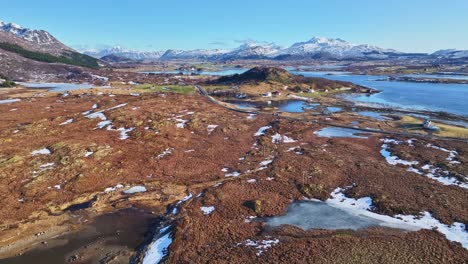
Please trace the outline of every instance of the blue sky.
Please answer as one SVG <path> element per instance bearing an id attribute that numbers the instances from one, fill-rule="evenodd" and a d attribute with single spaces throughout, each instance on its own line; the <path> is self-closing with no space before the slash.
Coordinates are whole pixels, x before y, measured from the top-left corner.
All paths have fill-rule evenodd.
<path id="1" fill-rule="evenodd" d="M 468 49 L 468 0 L 380 0 L 235 0 L 231 1 L 215 0 L 31 0 L 0 0 L 0 20 L 7 22 L 15 22 L 23 26 L 48 30 L 63 42 L 74 47 L 98 47 L 118 45 L 133 49 L 150 50 L 212 48 L 230 48 L 238 46 L 241 42 L 250 40 L 274 42 L 282 46 L 288 46 L 296 42 L 307 40 L 314 36 L 338 37 L 357 44 L 369 44 L 410 52 L 430 52 L 444 48 Z"/>

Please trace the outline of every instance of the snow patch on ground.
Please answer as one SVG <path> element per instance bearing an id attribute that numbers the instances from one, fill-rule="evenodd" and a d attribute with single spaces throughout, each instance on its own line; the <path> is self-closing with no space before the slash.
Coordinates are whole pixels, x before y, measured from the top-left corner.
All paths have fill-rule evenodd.
<path id="1" fill-rule="evenodd" d="M 248 239 L 243 243 L 238 243 L 237 246 L 245 245 L 246 246 L 254 247 L 257 251 L 256 255 L 259 256 L 260 256 L 266 251 L 274 245 L 278 244 L 280 242 L 279 239 L 274 239 L 262 240 L 256 241 Z"/>
<path id="2" fill-rule="evenodd" d="M 98 129 L 102 129 L 110 125 L 112 125 L 112 121 L 106 120 L 99 122 L 96 127 Z"/>
<path id="3" fill-rule="evenodd" d="M 247 117 L 248 120 L 252 120 L 256 118 L 256 114 L 249 114 Z"/>
<path id="4" fill-rule="evenodd" d="M 153 241 L 149 246 L 146 252 L 142 262 L 144 264 L 155 264 L 159 263 L 166 257 L 168 253 L 168 249 L 172 242 L 171 233 L 169 230 L 170 226 L 161 229 Z"/>
<path id="5" fill-rule="evenodd" d="M 326 200 L 326 203 L 332 206 L 346 211 L 353 214 L 366 216 L 383 222 L 381 225 L 396 228 L 401 228 L 413 231 L 416 231 L 422 229 L 435 229 L 444 235 L 449 240 L 458 242 L 462 244 L 464 248 L 468 248 L 468 233 L 465 229 L 465 225 L 462 223 L 456 222 L 449 226 L 442 223 L 436 219 L 428 212 L 422 212 L 419 216 L 411 215 L 395 215 L 394 217 L 378 214 L 371 211 L 373 209 L 372 200 L 370 197 L 365 197 L 357 199 L 347 197 L 343 194 L 344 189 L 338 188 L 331 193 L 332 198 Z"/>
<path id="6" fill-rule="evenodd" d="M 448 171 L 445 171 L 438 167 L 436 167 L 430 164 L 425 164 L 419 169 L 415 166 L 419 164 L 417 161 L 409 161 L 403 160 L 396 156 L 392 156 L 391 152 L 389 150 L 389 144 L 395 144 L 395 145 L 407 143 L 410 146 L 414 146 L 415 139 L 411 139 L 406 141 L 400 141 L 393 139 L 381 139 L 384 143 L 380 152 L 385 158 L 389 164 L 394 165 L 400 164 L 408 167 L 407 171 L 422 175 L 429 178 L 439 182 L 444 185 L 454 185 L 463 188 L 468 189 L 468 183 L 462 182 L 458 179 L 456 177 L 452 177 Z M 425 146 L 446 152 L 448 155 L 447 159 L 450 163 L 455 165 L 461 163 L 455 160 L 459 152 L 452 150 L 450 150 L 430 144 L 428 144 Z"/>
<path id="7" fill-rule="evenodd" d="M 267 168 L 267 166 L 271 164 L 273 162 L 273 158 L 275 157 L 271 156 L 268 159 L 263 161 L 259 163 L 259 168 L 258 166 L 257 171 L 263 170 Z"/>
<path id="8" fill-rule="evenodd" d="M 146 192 L 147 190 L 145 186 L 134 186 L 122 192 L 125 194 L 133 194 L 137 193 Z"/>
<path id="9" fill-rule="evenodd" d="M 113 187 L 109 187 L 104 190 L 105 193 L 108 193 L 113 192 L 119 189 L 124 188 L 124 185 L 120 184 L 117 184 L 117 185 Z"/>
<path id="10" fill-rule="evenodd" d="M 265 135 L 265 133 L 267 130 L 273 128 L 270 126 L 266 126 L 259 128 L 259 130 L 253 135 L 256 136 L 261 136 Z"/>
<path id="11" fill-rule="evenodd" d="M 40 155 L 50 155 L 51 153 L 51 152 L 48 148 L 45 148 L 37 150 L 31 152 L 31 153 L 33 156 Z"/>
<path id="12" fill-rule="evenodd" d="M 203 215 L 208 215 L 212 213 L 215 209 L 215 207 L 213 206 L 204 206 L 200 207 L 201 211 L 205 214 Z"/>
<path id="13" fill-rule="evenodd" d="M 161 159 L 173 153 L 174 149 L 175 148 L 168 148 L 166 149 L 161 153 L 157 156 L 157 159 Z"/>
<path id="14" fill-rule="evenodd" d="M 278 133 L 276 133 L 276 134 L 272 136 L 272 143 L 292 143 L 297 142 L 297 141 L 291 138 L 284 135 L 282 135 Z"/>
<path id="15" fill-rule="evenodd" d="M 237 171 L 236 171 L 229 173 L 225 174 L 225 177 L 237 177 L 241 176 L 241 173 Z"/>
<path id="16" fill-rule="evenodd" d="M 70 124 L 75 120 L 72 118 L 70 119 L 69 119 L 59 124 L 61 126 L 69 124 Z"/>
<path id="17" fill-rule="evenodd" d="M 0 104 L 5 104 L 17 102 L 22 101 L 19 99 L 3 99 L 5 100 L 0 100 Z"/>
<path id="18" fill-rule="evenodd" d="M 210 134 L 219 126 L 217 125 L 208 125 L 207 129 L 208 133 L 209 134 Z"/>

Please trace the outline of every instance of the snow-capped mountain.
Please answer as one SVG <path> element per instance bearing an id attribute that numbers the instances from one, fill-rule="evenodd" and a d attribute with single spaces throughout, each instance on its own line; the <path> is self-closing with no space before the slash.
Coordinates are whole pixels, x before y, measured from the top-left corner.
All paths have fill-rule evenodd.
<path id="1" fill-rule="evenodd" d="M 439 58 L 460 59 L 458 58 L 468 58 L 468 50 L 462 50 L 450 49 L 446 49 L 444 50 L 440 50 L 433 53 L 430 55 Z"/>
<path id="2" fill-rule="evenodd" d="M 273 43 L 246 43 L 237 48 L 229 50 L 225 49 L 210 49 L 180 50 L 170 49 L 165 52 L 146 52 L 126 50 L 118 46 L 96 52 L 86 52 L 84 53 L 100 59 L 105 56 L 112 55 L 135 60 L 209 60 L 214 61 L 244 59 L 272 59 L 281 60 L 296 59 L 300 60 L 311 59 L 379 59 L 398 58 L 407 56 L 411 56 L 411 54 L 402 53 L 392 49 L 385 49 L 375 46 L 363 44 L 361 45 L 354 44 L 338 38 L 314 37 L 308 41 L 295 43 L 289 47 L 283 48 Z M 421 56 L 427 56 L 424 54 L 418 54 Z"/>
<path id="3" fill-rule="evenodd" d="M 276 56 L 281 49 L 282 48 L 273 43 L 267 44 L 247 43 L 242 45 L 238 48 L 231 51 L 223 55 L 225 58 L 246 59 L 272 58 L 272 57 Z"/>
<path id="4" fill-rule="evenodd" d="M 113 46 L 115 47 L 108 48 L 98 51 L 85 51 L 84 54 L 94 57 L 99 59 L 107 56 L 112 55 L 133 60 L 158 60 L 164 52 L 158 51 L 138 51 L 126 49 L 120 46 Z"/>
<path id="5" fill-rule="evenodd" d="M 3 32 L 2 39 L 5 38 L 7 42 L 18 42 L 18 40 L 14 41 L 12 40 L 13 36 L 25 41 L 23 43 L 29 47 L 34 47 L 40 50 L 50 49 L 67 50 L 72 50 L 60 42 L 48 32 L 43 30 L 35 30 L 27 28 L 24 28 L 14 23 L 6 23 L 0 20 L 0 32 Z"/>
<path id="6" fill-rule="evenodd" d="M 404 54 L 391 49 L 383 49 L 375 46 L 367 45 L 360 45 L 352 44 L 341 39 L 332 39 L 319 37 L 315 37 L 308 41 L 296 43 L 289 47 L 284 49 L 273 43 L 268 44 L 248 43 L 244 44 L 237 48 L 232 50 L 195 50 L 191 51 L 173 50 L 169 50 L 160 58 L 164 60 L 179 59 L 206 59 L 217 60 L 254 59 L 298 59 L 319 58 L 342 59 L 364 58 L 375 59 L 383 59 Z"/>
<path id="7" fill-rule="evenodd" d="M 161 56 L 161 60 L 165 60 L 186 59 L 213 59 L 223 55 L 230 51 L 229 50 L 219 49 L 199 49 L 186 51 L 182 50 L 177 50 L 169 49 Z"/>
<path id="8" fill-rule="evenodd" d="M 365 57 L 374 58 L 387 58 L 389 55 L 402 54 L 392 49 L 383 49 L 375 46 L 367 45 L 359 45 L 353 44 L 338 38 L 337 39 L 318 37 L 314 37 L 308 41 L 296 43 L 290 47 L 280 51 L 277 56 L 291 56 L 295 57 L 308 56 L 325 56 L 338 59 L 351 58 L 361 58 Z"/>

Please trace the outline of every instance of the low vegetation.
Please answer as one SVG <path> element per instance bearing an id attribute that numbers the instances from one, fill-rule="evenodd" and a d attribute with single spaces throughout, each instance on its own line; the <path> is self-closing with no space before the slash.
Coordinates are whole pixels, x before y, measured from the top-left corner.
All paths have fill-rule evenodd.
<path id="1" fill-rule="evenodd" d="M 468 138 L 468 130 L 467 128 L 444 124 L 436 122 L 432 122 L 433 125 L 439 128 L 439 130 L 433 133 L 438 136 L 458 138 Z M 409 116 L 402 116 L 398 123 L 400 127 L 407 129 L 412 131 L 410 132 L 424 133 L 428 132 L 421 126 L 424 120 Z"/>
<path id="2" fill-rule="evenodd" d="M 7 77 L 0 74 L 0 88 L 6 88 L 15 87 L 16 85 L 16 83 L 12 81 Z"/>
<path id="3" fill-rule="evenodd" d="M 61 63 L 70 65 L 81 66 L 91 68 L 98 68 L 99 66 L 97 60 L 87 55 L 72 51 L 67 51 L 61 56 L 56 56 L 46 53 L 39 52 L 27 50 L 22 47 L 15 44 L 8 43 L 2 42 L 4 43 L 0 43 L 0 49 L 1 49 L 18 54 L 26 58 L 38 61 L 50 63 Z"/>
<path id="4" fill-rule="evenodd" d="M 182 94 L 190 94 L 194 92 L 195 90 L 193 86 L 187 85 L 165 85 L 145 84 L 142 84 L 135 86 L 134 89 L 135 90 L 143 92 L 172 92 Z"/>

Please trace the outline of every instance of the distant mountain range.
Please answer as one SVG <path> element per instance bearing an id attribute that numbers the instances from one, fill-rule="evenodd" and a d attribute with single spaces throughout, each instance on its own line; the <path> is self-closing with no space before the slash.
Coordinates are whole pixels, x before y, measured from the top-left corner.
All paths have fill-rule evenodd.
<path id="1" fill-rule="evenodd" d="M 97 51 L 86 51 L 80 53 L 62 43 L 47 31 L 24 28 L 14 23 L 5 23 L 0 20 L 0 74 L 9 74 L 14 76 L 28 69 L 40 72 L 46 72 L 48 68 L 63 72 L 63 68 L 56 65 L 69 65 L 96 68 L 109 62 L 113 63 L 147 61 L 192 60 L 217 61 L 252 60 L 377 60 L 414 58 L 438 61 L 468 60 L 468 51 L 458 50 L 441 50 L 431 54 L 417 54 L 400 52 L 392 49 L 385 49 L 370 45 L 356 45 L 341 39 L 314 37 L 307 41 L 295 43 L 289 47 L 284 48 L 272 43 L 250 43 L 244 44 L 234 49 L 204 49 L 188 50 L 144 51 L 130 50 L 118 46 Z"/>
<path id="2" fill-rule="evenodd" d="M 283 48 L 273 43 L 264 44 L 254 43 L 244 44 L 237 48 L 231 50 L 225 49 L 200 49 L 184 51 L 185 50 L 173 50 L 149 52 L 135 51 L 124 49 L 119 46 L 97 52 L 86 52 L 84 53 L 97 58 L 101 58 L 110 55 L 116 56 L 133 60 L 161 61 L 168 60 L 213 60 L 215 61 L 255 59 L 292 60 L 322 59 L 337 60 L 365 60 L 388 59 L 397 58 L 420 57 L 447 59 L 468 58 L 468 51 L 456 50 L 444 50 L 438 51 L 432 54 L 416 53 L 407 53 L 401 52 L 391 49 L 385 49 L 370 45 L 357 45 L 338 38 L 338 39 L 319 37 L 314 37 L 308 41 L 296 43 L 289 47 Z"/>

